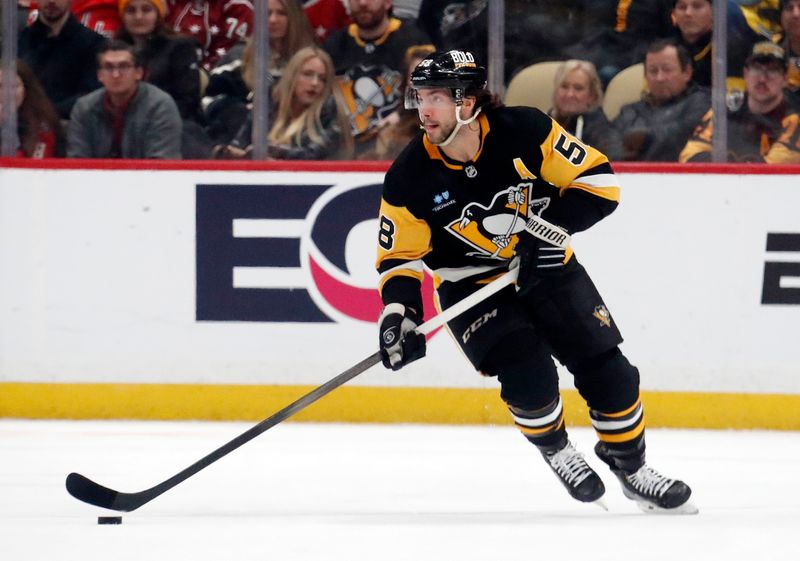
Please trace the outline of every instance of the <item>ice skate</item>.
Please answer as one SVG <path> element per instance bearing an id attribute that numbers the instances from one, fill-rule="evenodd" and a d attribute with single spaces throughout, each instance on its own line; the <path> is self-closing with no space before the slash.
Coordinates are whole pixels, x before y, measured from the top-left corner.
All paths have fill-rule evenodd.
<path id="1" fill-rule="evenodd" d="M 598 475 L 586 462 L 582 454 L 575 449 L 571 442 L 567 442 L 561 449 L 549 451 L 542 451 L 543 457 L 573 498 L 579 501 L 595 503 L 603 509 L 608 510 L 600 499 L 605 492 L 604 484 Z"/>
<path id="2" fill-rule="evenodd" d="M 607 452 L 601 442 L 595 446 L 595 453 L 608 465 L 621 484 L 624 495 L 635 502 L 640 509 L 648 513 L 675 514 L 698 514 L 698 509 L 689 500 L 691 493 L 690 487 L 682 481 L 669 478 L 659 473 L 651 467 L 645 464 L 635 471 L 627 471 L 617 468 L 613 458 Z"/>

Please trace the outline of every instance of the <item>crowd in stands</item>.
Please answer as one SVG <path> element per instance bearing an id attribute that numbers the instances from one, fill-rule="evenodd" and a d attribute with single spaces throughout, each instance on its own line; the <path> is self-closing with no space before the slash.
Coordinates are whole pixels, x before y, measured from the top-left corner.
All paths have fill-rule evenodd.
<path id="1" fill-rule="evenodd" d="M 13 88 L 18 118 L 18 156 L 23 157 L 210 159 L 246 159 L 252 157 L 256 58 L 253 38 L 254 0 L 18 0 L 18 57 Z M 505 0 L 505 83 L 538 63 L 551 62 L 556 74 L 528 85 L 553 95 L 535 104 L 575 136 L 605 152 L 612 161 L 691 162 L 711 161 L 713 123 L 711 114 L 713 0 Z M 272 159 L 393 159 L 420 130 L 416 112 L 403 109 L 409 72 L 429 53 L 444 49 L 467 49 L 486 61 L 490 2 L 483 0 L 268 0 L 268 157 Z M 728 161 L 800 164 L 800 0 L 716 0 L 726 3 L 728 25 L 726 98 L 728 126 Z M 613 107 L 615 83 L 632 74 L 622 107 Z"/>

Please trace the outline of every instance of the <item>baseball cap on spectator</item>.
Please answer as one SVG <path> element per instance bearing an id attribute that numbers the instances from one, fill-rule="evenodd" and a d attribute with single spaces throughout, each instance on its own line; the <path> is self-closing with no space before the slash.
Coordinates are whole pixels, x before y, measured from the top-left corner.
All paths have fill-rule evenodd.
<path id="1" fill-rule="evenodd" d="M 160 17 L 163 19 L 166 13 L 166 4 L 165 0 L 148 0 L 156 9 L 159 13 Z M 130 3 L 131 0 L 119 0 L 118 5 L 120 15 L 122 15 L 125 10 L 126 6 Z"/>
<path id="2" fill-rule="evenodd" d="M 765 63 L 774 62 L 779 62 L 785 69 L 787 66 L 787 61 L 784 49 L 780 46 L 769 41 L 762 41 L 754 45 L 750 54 L 745 61 L 745 66 L 748 66 L 755 62 Z"/>

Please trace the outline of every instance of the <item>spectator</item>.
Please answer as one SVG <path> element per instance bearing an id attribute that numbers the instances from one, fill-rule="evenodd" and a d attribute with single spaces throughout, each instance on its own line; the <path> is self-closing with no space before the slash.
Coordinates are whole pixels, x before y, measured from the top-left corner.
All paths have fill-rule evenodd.
<path id="1" fill-rule="evenodd" d="M 306 0 L 303 4 L 303 8 L 313 31 L 317 42 L 321 44 L 329 37 L 332 32 L 344 28 L 351 23 L 346 4 L 347 0 Z"/>
<path id="2" fill-rule="evenodd" d="M 176 103 L 183 121 L 182 134 L 182 154 L 184 159 L 204 159 L 210 157 L 213 144 L 201 125 L 202 117 L 200 110 L 200 75 L 198 47 L 194 39 L 178 35 L 164 22 L 165 0 L 119 0 L 119 10 L 123 22 L 117 38 L 135 47 L 145 70 L 143 79 L 169 94 Z"/>
<path id="3" fill-rule="evenodd" d="M 570 58 L 590 61 L 595 65 L 602 82 L 605 86 L 620 70 L 644 60 L 647 45 L 657 38 L 664 38 L 670 34 L 670 13 L 673 0 L 581 0 L 576 14 L 582 37 L 575 46 L 565 48 L 564 53 Z"/>
<path id="4" fill-rule="evenodd" d="M 247 119 L 250 106 L 253 100 L 254 56 L 254 49 L 249 38 L 241 57 L 228 63 L 217 66 L 210 72 L 209 79 L 201 104 L 208 132 L 215 144 L 229 144 Z"/>
<path id="5" fill-rule="evenodd" d="M 685 48 L 669 39 L 659 39 L 652 43 L 647 50 L 645 62 L 645 77 L 649 91 L 641 101 L 623 106 L 610 131 L 609 156 L 611 160 L 675 161 L 699 120 L 710 106 L 710 95 L 708 90 L 691 83 L 692 71 L 691 60 Z"/>
<path id="6" fill-rule="evenodd" d="M 120 13 L 118 7 L 118 0 L 74 0 L 71 11 L 84 26 L 109 39 L 113 38 L 117 33 L 121 26 L 121 22 Z"/>
<path id="7" fill-rule="evenodd" d="M 63 156 L 64 148 L 64 138 L 61 123 L 55 108 L 44 92 L 41 85 L 28 65 L 23 60 L 16 60 L 17 73 L 14 77 L 13 90 L 17 113 L 18 147 L 17 156 L 38 159 L 50 157 Z M 2 102 L 0 99 L 0 125 L 4 114 Z M 2 70 L 0 70 L 0 88 L 3 82 Z"/>
<path id="8" fill-rule="evenodd" d="M 101 49 L 98 59 L 98 77 L 104 87 L 80 98 L 73 109 L 68 134 L 67 156 L 74 158 L 112 158 L 181 159 L 181 119 L 177 106 L 170 96 L 155 86 L 142 81 L 144 69 L 132 46 L 116 39 Z"/>
<path id="9" fill-rule="evenodd" d="M 145 80 L 171 95 L 178 107 L 182 118 L 194 120 L 199 119 L 200 99 L 200 75 L 197 43 L 193 39 L 177 35 L 164 21 L 166 7 L 165 0 L 119 0 L 119 10 L 122 20 L 122 26 L 116 38 L 135 47 L 145 70 Z"/>
<path id="10" fill-rule="evenodd" d="M 188 35 L 196 39 L 202 50 L 202 67 L 209 71 L 228 51 L 251 35 L 253 24 L 253 3 L 249 0 L 168 0 L 168 9 L 167 22 L 177 32 Z"/>
<path id="11" fill-rule="evenodd" d="M 217 144 L 229 144 L 247 119 L 253 98 L 255 47 L 251 38 L 247 42 L 240 58 L 214 68 L 211 72 L 209 81 L 202 104 L 204 108 L 209 133 Z M 314 45 L 313 35 L 306 17 L 295 0 L 269 0 L 269 48 L 270 58 L 268 68 L 271 84 L 278 80 L 289 59 L 299 50 L 304 47 Z"/>
<path id="12" fill-rule="evenodd" d="M 701 86 L 711 87 L 712 41 L 713 17 L 711 0 L 676 0 L 672 14 L 675 27 L 674 33 L 678 43 L 686 48 L 692 58 L 693 72 L 693 81 Z"/>
<path id="13" fill-rule="evenodd" d="M 575 59 L 566 61 L 558 68 L 554 80 L 553 106 L 548 113 L 555 120 L 566 130 L 582 141 L 598 149 L 602 152 L 607 152 L 608 131 L 611 126 L 602 109 L 603 92 L 599 75 L 591 62 Z"/>
<path id="14" fill-rule="evenodd" d="M 301 48 L 315 44 L 314 35 L 305 13 L 296 0 L 268 0 L 269 18 L 268 22 L 269 48 L 269 57 L 268 69 L 273 78 L 277 80 L 291 57 Z"/>
<path id="15" fill-rule="evenodd" d="M 781 44 L 787 56 L 788 70 L 787 79 L 789 88 L 795 97 L 797 102 L 800 104 L 800 0 L 781 0 L 781 23 L 784 32 Z"/>
<path id="16" fill-rule="evenodd" d="M 17 31 L 18 35 L 26 28 L 31 21 L 33 0 L 17 0 Z"/>
<path id="17" fill-rule="evenodd" d="M 329 55 L 318 47 L 305 47 L 297 52 L 290 60 L 283 75 L 275 87 L 273 97 L 273 114 L 270 120 L 272 124 L 269 134 L 268 156 L 272 159 L 314 160 L 352 157 L 353 144 L 346 112 L 334 93 L 335 76 L 333 63 Z M 250 118 L 232 144 L 218 149 L 218 156 L 225 158 L 240 158 L 249 157 L 252 150 L 252 121 Z"/>
<path id="18" fill-rule="evenodd" d="M 488 2 L 455 1 L 451 0 L 422 0 L 419 7 L 417 19 L 417 24 L 431 39 L 438 49 L 456 49 L 477 51 L 479 57 L 486 59 L 488 19 Z"/>
<path id="19" fill-rule="evenodd" d="M 710 87 L 712 80 L 712 49 L 713 5 L 712 0 L 675 0 L 672 15 L 675 26 L 674 35 L 678 42 L 686 48 L 693 60 L 693 81 L 702 87 Z M 728 89 L 742 89 L 741 79 L 744 62 L 753 43 L 760 39 L 749 25 L 742 12 L 744 8 L 729 2 L 728 11 L 729 18 L 727 56 Z"/>
<path id="20" fill-rule="evenodd" d="M 745 63 L 744 76 L 746 92 L 744 97 L 729 99 L 727 127 L 728 147 L 728 160 L 738 162 L 800 163 L 800 115 L 788 105 L 784 97 L 787 66 L 785 52 L 781 47 L 771 42 L 760 42 L 755 45 Z M 680 162 L 706 162 L 711 160 L 713 126 L 712 112 L 708 111 L 680 155 Z M 738 103 L 731 107 L 732 100 Z"/>
<path id="21" fill-rule="evenodd" d="M 74 104 L 79 97 L 100 87 L 96 74 L 96 54 L 105 41 L 102 36 L 82 26 L 70 12 L 71 0 L 41 0 L 39 4 L 38 19 L 20 33 L 18 44 L 18 54 L 31 68 L 41 83 L 46 93 L 55 106 L 62 119 L 67 119 Z"/>
<path id="22" fill-rule="evenodd" d="M 403 104 L 403 61 L 407 51 L 414 46 L 430 45 L 430 40 L 413 24 L 390 16 L 392 0 L 350 0 L 352 23 L 347 29 L 334 32 L 325 43 L 324 47 L 335 63 L 338 86 L 341 90 L 350 118 L 351 126 L 356 142 L 356 154 L 362 154 L 374 150 L 375 140 L 381 121 Z"/>
<path id="23" fill-rule="evenodd" d="M 419 133 L 421 125 L 417 109 L 406 109 L 404 103 L 381 122 L 376 142 L 374 153 L 362 155 L 365 159 L 392 160 L 403 150 L 411 139 Z M 405 80 L 404 87 L 407 93 L 411 73 L 421 61 L 429 55 L 435 52 L 435 47 L 428 45 L 413 47 L 407 53 L 403 63 Z"/>

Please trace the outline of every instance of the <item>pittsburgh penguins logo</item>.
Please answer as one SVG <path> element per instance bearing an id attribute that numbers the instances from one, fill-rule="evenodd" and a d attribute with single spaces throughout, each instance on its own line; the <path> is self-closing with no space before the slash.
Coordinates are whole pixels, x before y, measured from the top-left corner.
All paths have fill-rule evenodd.
<path id="1" fill-rule="evenodd" d="M 363 134 L 376 126 L 378 122 L 399 107 L 401 99 L 401 89 L 402 77 L 400 73 L 383 65 L 379 66 L 360 64 L 352 67 L 342 76 L 338 77 L 338 84 L 340 88 L 349 114 L 354 135 Z"/>
<path id="2" fill-rule="evenodd" d="M 496 193 L 488 207 L 474 201 L 463 208 L 461 216 L 446 227 L 447 231 L 478 250 L 467 255 L 506 260 L 511 259 L 517 239 L 516 234 L 524 230 L 528 212 L 539 215 L 549 204 L 549 198 L 538 199 L 534 201 L 529 201 L 532 182 L 525 182 Z"/>

